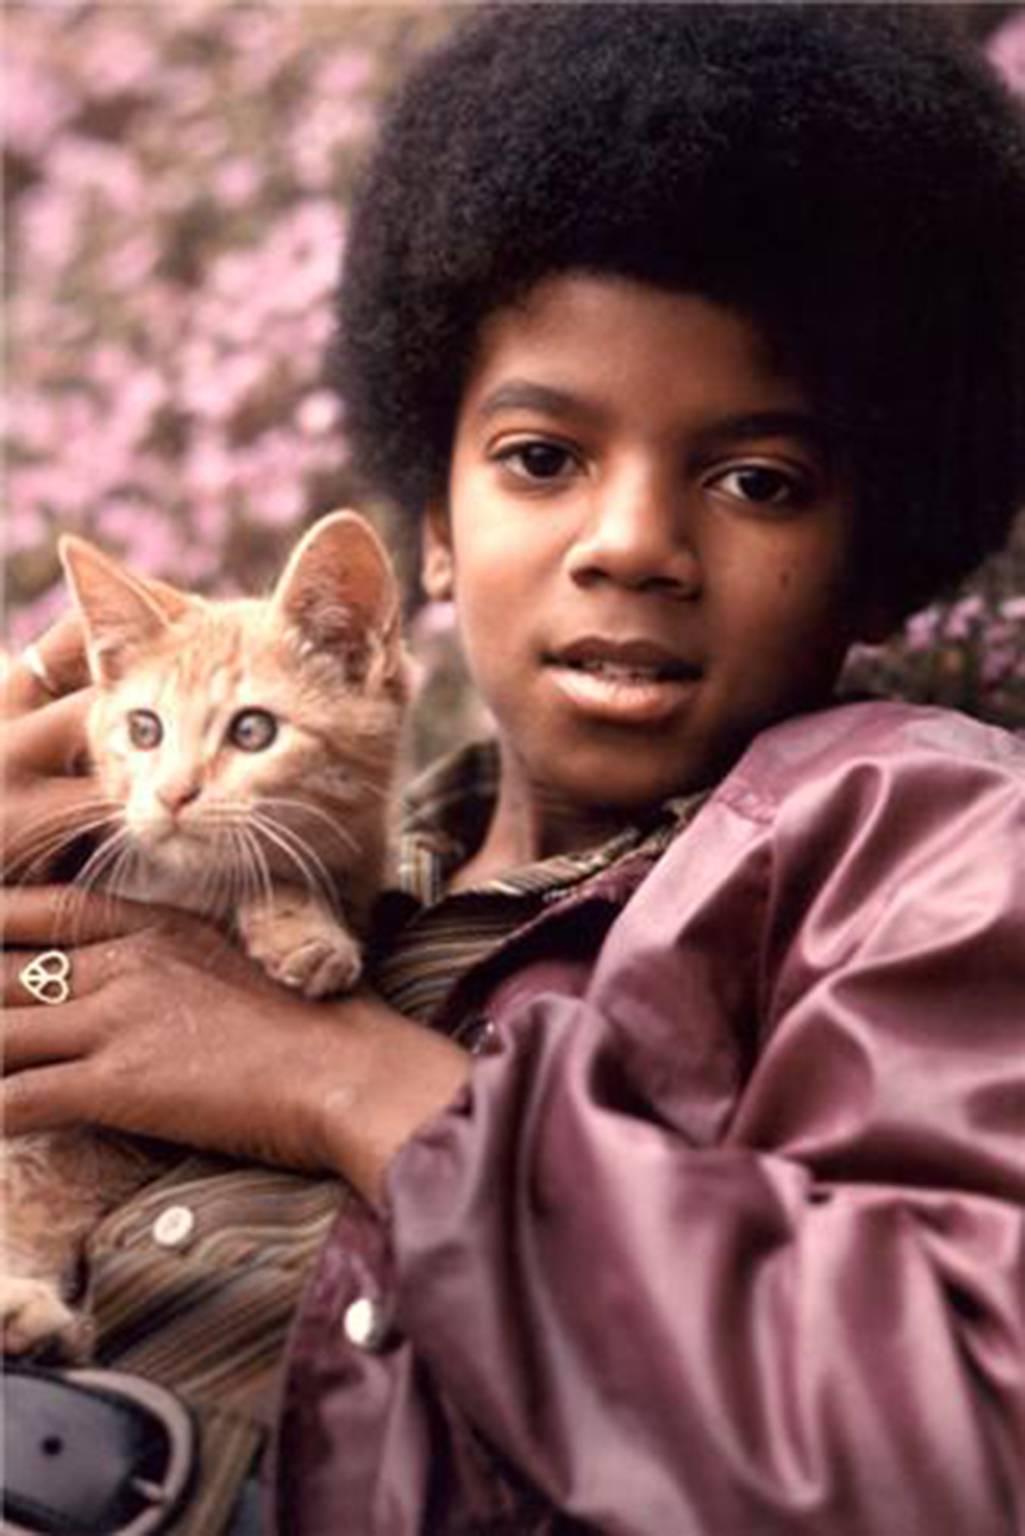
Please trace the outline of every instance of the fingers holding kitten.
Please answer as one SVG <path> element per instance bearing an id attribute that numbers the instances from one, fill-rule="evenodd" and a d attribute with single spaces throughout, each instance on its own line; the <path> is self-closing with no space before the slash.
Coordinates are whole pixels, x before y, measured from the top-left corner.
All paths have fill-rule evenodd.
<path id="1" fill-rule="evenodd" d="M 18 950 L 68 946 L 76 947 L 122 936 L 156 926 L 158 919 L 152 907 L 118 898 L 101 891 L 87 892 L 63 886 L 38 885 L 0 890 L 0 942 L 5 948 Z"/>
<path id="2" fill-rule="evenodd" d="M 53 701 L 18 718 L 9 718 L 4 722 L 0 744 L 0 778 L 4 787 L 0 818 L 0 835 L 4 850 L 4 882 L 36 879 L 54 867 L 84 833 L 100 833 L 111 823 L 113 809 L 87 770 L 86 721 L 92 698 L 91 692 L 80 692 Z"/>
<path id="3" fill-rule="evenodd" d="M 83 688 L 89 681 L 84 628 L 77 612 L 64 615 L 19 656 L 12 657 L 0 677 L 0 718 L 11 719 L 48 704 L 54 699 Z"/>
<path id="4" fill-rule="evenodd" d="M 3 1027 L 5 1067 L 15 1070 L 29 1063 L 19 1045 L 23 1028 L 34 1053 L 42 1050 L 42 1060 L 52 1056 L 49 1043 L 70 1039 L 69 1032 L 79 1013 L 78 1007 L 119 973 L 119 949 L 113 944 L 99 944 L 68 951 L 56 947 L 20 950 L 8 949 L 0 954 L 0 994 L 5 1015 Z"/>
<path id="5" fill-rule="evenodd" d="M 28 778 L 44 773 L 81 777 L 88 766 L 86 722 L 95 695 L 91 689 L 83 689 L 65 696 L 46 700 L 37 708 L 15 720 L 8 719 L 5 726 L 7 768 L 15 777 Z"/>

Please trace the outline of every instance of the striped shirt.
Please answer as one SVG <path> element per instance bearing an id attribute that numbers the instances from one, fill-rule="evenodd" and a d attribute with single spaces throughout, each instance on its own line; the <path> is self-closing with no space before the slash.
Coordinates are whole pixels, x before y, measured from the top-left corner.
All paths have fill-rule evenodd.
<path id="1" fill-rule="evenodd" d="M 425 774 L 407 792 L 396 889 L 384 893 L 377 914 L 369 967 L 371 983 L 394 1009 L 420 1021 L 429 1022 L 456 981 L 539 913 L 542 908 L 602 872 L 627 855 L 642 851 L 656 858 L 705 796 L 671 799 L 639 823 L 584 851 L 556 856 L 502 873 L 475 886 L 447 893 L 448 882 L 482 843 L 498 791 L 498 752 L 494 741 L 470 745 Z"/>

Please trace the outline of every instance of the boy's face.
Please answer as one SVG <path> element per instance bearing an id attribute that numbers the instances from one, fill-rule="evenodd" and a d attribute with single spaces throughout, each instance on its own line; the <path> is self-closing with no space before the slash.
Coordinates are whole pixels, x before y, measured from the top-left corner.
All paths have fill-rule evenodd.
<path id="1" fill-rule="evenodd" d="M 852 597 L 852 505 L 801 389 L 777 370 L 754 327 L 738 314 L 697 296 L 673 294 L 625 279 L 574 273 L 547 279 L 521 305 L 498 312 L 485 325 L 458 417 L 447 507 L 433 509 L 427 524 L 425 566 L 430 588 L 448 564 L 471 673 L 498 723 L 505 779 L 536 805 L 626 813 L 709 783 L 766 723 L 822 702 L 851 639 L 870 626 Z"/>

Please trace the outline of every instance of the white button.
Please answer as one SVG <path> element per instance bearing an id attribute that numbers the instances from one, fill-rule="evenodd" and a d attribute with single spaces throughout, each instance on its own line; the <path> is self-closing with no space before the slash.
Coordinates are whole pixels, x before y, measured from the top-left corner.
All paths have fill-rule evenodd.
<path id="1" fill-rule="evenodd" d="M 182 1205 L 174 1205 L 166 1208 L 161 1212 L 153 1223 L 152 1232 L 153 1239 L 160 1247 L 175 1248 L 185 1245 L 192 1235 L 195 1225 L 195 1214 L 189 1207 Z"/>
<path id="2" fill-rule="evenodd" d="M 353 1345 L 371 1352 L 380 1347 L 387 1333 L 387 1323 L 381 1307 L 370 1298 L 362 1297 L 349 1304 L 343 1316 L 343 1326 L 346 1336 Z"/>

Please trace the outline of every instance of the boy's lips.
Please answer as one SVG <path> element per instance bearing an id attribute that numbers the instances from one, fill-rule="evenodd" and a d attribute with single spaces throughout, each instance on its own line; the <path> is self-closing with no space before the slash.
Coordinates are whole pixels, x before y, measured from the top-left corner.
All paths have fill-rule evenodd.
<path id="1" fill-rule="evenodd" d="M 647 640 L 613 640 L 600 637 L 583 637 L 545 655 L 545 666 L 558 690 L 577 708 L 593 717 L 625 724 L 652 724 L 672 716 L 690 700 L 701 671 L 696 665 L 668 649 Z"/>

